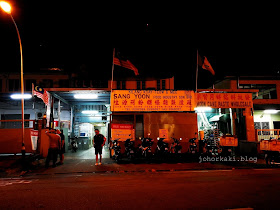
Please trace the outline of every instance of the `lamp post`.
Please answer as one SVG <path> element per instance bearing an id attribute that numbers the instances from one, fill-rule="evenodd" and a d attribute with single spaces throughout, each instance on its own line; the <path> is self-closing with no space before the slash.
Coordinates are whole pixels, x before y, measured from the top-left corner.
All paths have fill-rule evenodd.
<path id="1" fill-rule="evenodd" d="M 19 41 L 20 48 L 21 64 L 21 96 L 22 94 L 21 100 L 21 104 L 22 122 L 22 148 L 21 150 L 23 159 L 25 156 L 25 150 L 24 133 L 24 96 L 24 88 L 23 71 L 23 59 L 22 48 L 22 44 L 20 34 L 16 23 L 11 13 L 12 9 L 10 5 L 10 4 L 4 1 L 0 1 L 0 8 L 5 12 L 10 15 L 11 18 L 15 26 L 17 33 Z"/>

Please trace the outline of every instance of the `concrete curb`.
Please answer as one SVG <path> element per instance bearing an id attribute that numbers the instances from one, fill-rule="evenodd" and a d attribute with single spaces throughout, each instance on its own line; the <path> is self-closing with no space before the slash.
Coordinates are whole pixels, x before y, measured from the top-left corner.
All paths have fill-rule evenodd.
<path id="1" fill-rule="evenodd" d="M 157 169 L 129 170 L 118 170 L 90 171 L 79 171 L 63 172 L 43 173 L 37 173 L 31 174 L 33 173 L 24 174 L 28 176 L 31 175 L 41 176 L 58 175 L 78 174 L 112 174 L 117 173 L 115 174 L 130 173 L 153 173 L 172 172 L 183 172 L 190 171 L 188 172 L 197 171 L 220 171 L 218 170 L 227 171 L 240 170 L 257 169 L 261 169 L 259 168 L 246 167 L 236 168 L 225 168 L 219 167 L 221 168 L 193 168 L 173 169 Z M 263 169 L 271 170 L 272 168 L 269 168 L 265 167 L 267 168 L 260 168 Z M 280 170 L 280 168 L 273 168 L 273 169 L 278 170 Z"/>

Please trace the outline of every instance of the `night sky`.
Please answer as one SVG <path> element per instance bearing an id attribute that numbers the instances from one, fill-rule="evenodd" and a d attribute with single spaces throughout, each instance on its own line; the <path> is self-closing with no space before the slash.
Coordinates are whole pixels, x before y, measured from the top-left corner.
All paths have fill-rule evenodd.
<path id="1" fill-rule="evenodd" d="M 111 74 L 113 47 L 118 51 L 123 58 L 129 59 L 139 70 L 140 75 L 175 75 L 176 89 L 195 89 L 196 50 L 198 49 L 201 56 L 206 56 L 216 73 L 215 77 L 205 70 L 199 69 L 199 88 L 205 88 L 210 86 L 214 80 L 222 79 L 225 75 L 279 75 L 280 67 L 279 39 L 280 35 L 277 11 L 272 11 L 278 5 L 218 5 L 199 5 L 192 6 L 188 5 L 183 10 L 179 4 L 169 11 L 180 13 L 180 17 L 176 17 L 164 10 L 156 19 L 152 21 L 138 16 L 137 21 L 133 21 L 131 14 L 124 14 L 118 9 L 111 10 L 92 6 L 90 1 L 79 1 L 78 5 L 71 4 L 67 1 L 38 1 L 16 0 L 11 2 L 14 6 L 13 15 L 18 25 L 23 39 L 24 67 L 25 72 L 39 72 L 40 68 L 59 67 L 68 72 L 78 71 L 82 68 L 89 72 L 92 77 L 110 78 Z M 3 72 L 20 70 L 18 44 L 15 30 L 9 17 L 1 11 L 0 16 L 0 36 L 1 40 L 0 57 L 0 71 Z M 133 76 L 133 72 L 123 69 L 124 75 Z"/>

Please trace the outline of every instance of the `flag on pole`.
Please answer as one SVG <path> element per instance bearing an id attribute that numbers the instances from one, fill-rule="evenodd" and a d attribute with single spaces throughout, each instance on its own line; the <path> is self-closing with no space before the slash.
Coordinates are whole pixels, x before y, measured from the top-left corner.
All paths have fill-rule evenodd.
<path id="1" fill-rule="evenodd" d="M 203 69 L 207 70 L 213 75 L 215 75 L 215 72 L 212 67 L 208 60 L 204 55 L 203 58 L 204 56 L 203 60 L 199 54 L 198 57 L 198 65 L 202 67 Z"/>
<path id="2" fill-rule="evenodd" d="M 114 57 L 113 64 L 116 65 L 132 70 L 133 70 L 136 76 L 139 75 L 138 69 L 128 60 L 124 61 L 126 60 L 122 60 L 118 58 Z"/>
<path id="3" fill-rule="evenodd" d="M 35 86 L 33 92 L 32 90 L 32 94 L 37 96 L 38 98 L 42 99 L 44 103 L 48 106 L 49 104 L 50 97 L 50 93 L 42 88 L 38 86 Z"/>

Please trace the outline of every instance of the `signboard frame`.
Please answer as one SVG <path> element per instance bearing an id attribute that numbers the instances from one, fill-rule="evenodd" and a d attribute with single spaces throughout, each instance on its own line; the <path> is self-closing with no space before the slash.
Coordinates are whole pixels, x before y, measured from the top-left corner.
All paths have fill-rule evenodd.
<path id="1" fill-rule="evenodd" d="M 114 112 L 177 112 L 190 111 L 194 111 L 195 103 L 195 97 L 193 91 L 179 90 L 112 90 L 111 95 L 111 111 Z"/>
<path id="2" fill-rule="evenodd" d="M 111 140 L 119 139 L 119 141 L 124 141 L 128 139 L 128 138 L 135 139 L 135 131 L 132 124 L 117 124 L 113 123 L 115 124 L 111 124 Z"/>
<path id="3" fill-rule="evenodd" d="M 251 93 L 197 93 L 195 94 L 196 98 L 196 106 L 199 107 L 224 108 L 253 108 L 253 104 L 252 95 Z"/>

